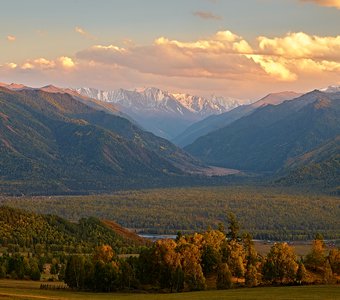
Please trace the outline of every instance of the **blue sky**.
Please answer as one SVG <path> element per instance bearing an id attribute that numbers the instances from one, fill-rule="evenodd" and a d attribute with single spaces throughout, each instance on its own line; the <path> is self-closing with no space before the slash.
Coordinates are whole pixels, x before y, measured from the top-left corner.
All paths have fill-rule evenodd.
<path id="1" fill-rule="evenodd" d="M 216 93 L 244 98 L 261 95 L 269 84 L 274 90 L 291 89 L 307 90 L 317 84 L 339 84 L 339 58 L 333 55 L 338 46 L 337 38 L 340 34 L 340 0 L 237 0 L 233 1 L 221 0 L 174 0 L 170 1 L 154 0 L 71 0 L 65 1 L 35 0 L 27 1 L 5 0 L 1 3 L 0 20 L 0 80 L 5 82 L 14 81 L 32 85 L 51 83 L 76 86 L 88 85 L 108 89 L 112 88 L 157 85 L 163 88 L 200 94 Z M 196 41 L 213 41 L 217 39 L 217 32 L 232 32 L 238 38 L 224 43 L 234 43 L 244 40 L 250 47 L 256 57 L 240 51 L 230 53 L 235 44 L 220 48 L 193 48 Z M 144 60 L 144 55 L 148 49 L 157 56 L 161 49 L 159 60 L 169 59 L 170 63 L 161 67 L 172 69 L 168 74 L 165 70 L 142 66 L 136 60 Z M 306 46 L 307 36 L 310 51 L 293 58 L 286 43 L 291 43 L 297 48 Z M 310 52 L 320 49 L 320 45 L 326 43 L 329 50 L 322 48 L 325 59 L 318 58 Z M 260 49 L 259 37 L 266 37 L 266 45 L 276 43 L 271 50 L 266 47 Z M 162 36 L 170 42 L 155 46 L 155 41 Z M 219 59 L 229 61 L 221 71 L 217 63 Z M 93 48 L 96 44 L 105 47 L 111 45 L 120 49 L 118 53 L 116 48 Z M 295 69 L 293 60 L 299 59 L 300 70 Z M 250 68 L 252 75 L 239 74 Z M 282 51 L 274 53 L 277 46 L 282 45 Z M 314 70 L 302 68 L 314 64 Z M 93 72 L 93 79 L 88 74 L 84 76 L 84 72 Z M 74 64 L 67 64 L 65 58 L 69 58 Z M 174 67 L 185 70 L 185 72 L 175 71 Z M 190 62 L 183 60 L 190 55 Z M 293 34 L 303 32 L 305 36 Z M 232 65 L 232 61 L 237 61 L 238 65 Z M 212 71 L 212 66 L 216 66 L 216 72 Z M 317 81 L 317 76 L 323 79 Z"/>

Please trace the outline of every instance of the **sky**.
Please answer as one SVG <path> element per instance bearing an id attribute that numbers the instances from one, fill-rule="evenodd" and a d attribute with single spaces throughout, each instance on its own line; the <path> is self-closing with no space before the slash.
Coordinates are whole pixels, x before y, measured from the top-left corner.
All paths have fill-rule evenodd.
<path id="1" fill-rule="evenodd" d="M 128 0 L 9 0 L 2 0 L 0 14 L 0 82 L 10 83 L 14 82 L 36 87 L 52 84 L 62 87 L 91 87 L 109 90 L 120 88 L 130 89 L 153 86 L 170 91 L 206 96 L 227 96 L 246 100 L 257 99 L 271 92 L 287 91 L 305 92 L 318 88 L 340 84 L 340 0 Z"/>

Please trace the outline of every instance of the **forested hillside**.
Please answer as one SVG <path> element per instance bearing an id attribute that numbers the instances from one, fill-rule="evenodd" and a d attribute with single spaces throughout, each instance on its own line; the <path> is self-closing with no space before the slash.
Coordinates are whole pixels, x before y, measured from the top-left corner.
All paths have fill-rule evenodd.
<path id="1" fill-rule="evenodd" d="M 85 218 L 80 219 L 78 223 L 72 223 L 60 217 L 53 215 L 41 215 L 7 207 L 0 206 L 0 245 L 5 248 L 11 248 L 15 247 L 24 248 L 28 251 L 35 252 L 37 251 L 41 253 L 46 252 L 63 251 L 71 253 L 80 252 L 92 252 L 94 247 L 104 244 L 108 244 L 119 253 L 131 250 L 147 244 L 147 242 L 132 234 L 128 237 L 124 234 L 119 233 L 110 226 L 93 217 Z M 120 228 L 117 225 L 115 229 Z"/>
<path id="2" fill-rule="evenodd" d="M 208 134 L 226 126 L 241 118 L 250 114 L 258 108 L 263 107 L 267 105 L 277 105 L 285 101 L 289 101 L 302 95 L 297 93 L 291 92 L 283 92 L 279 93 L 270 94 L 255 102 L 251 104 L 239 106 L 227 112 L 220 114 L 210 116 L 191 125 L 174 139 L 172 141 L 177 145 L 184 147 L 193 143 L 197 139 Z"/>
<path id="3" fill-rule="evenodd" d="M 277 181 L 277 183 L 287 185 L 293 186 L 295 185 L 315 187 L 316 186 L 325 190 L 329 189 L 335 193 L 340 194 L 340 135 L 320 146 L 315 149 L 287 162 L 286 167 L 281 171 L 287 175 L 285 175 Z"/>
<path id="4" fill-rule="evenodd" d="M 14 194 L 29 193 L 39 193 L 43 194 L 58 193 L 82 193 L 92 191 L 110 191 L 128 186 L 160 184 L 174 177 L 183 176 L 200 168 L 200 163 L 189 155 L 169 142 L 143 131 L 128 120 L 102 110 L 95 109 L 81 102 L 75 96 L 65 93 L 51 93 L 39 90 L 27 90 L 13 91 L 0 87 L 0 193 L 10 193 Z"/>
<path id="5" fill-rule="evenodd" d="M 234 122 L 227 126 L 200 138 L 185 148 L 190 153 L 213 165 L 258 172 L 276 172 L 291 160 L 308 152 L 336 137 L 340 132 L 340 94 L 325 93 L 318 91 L 314 91 L 292 101 L 288 101 L 276 106 L 269 105 L 258 109 L 253 113 Z"/>

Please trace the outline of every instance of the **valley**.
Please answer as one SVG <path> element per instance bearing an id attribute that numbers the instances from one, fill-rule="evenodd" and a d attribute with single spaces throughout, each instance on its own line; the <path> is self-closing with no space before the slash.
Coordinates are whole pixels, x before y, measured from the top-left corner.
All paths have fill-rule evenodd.
<path id="1" fill-rule="evenodd" d="M 340 299 L 340 0 L 240 1 L 201 0 L 169 1 L 149 0 L 81 1 L 5 0 L 1 2 L 0 39 L 0 299 L 280 299 Z"/>
<path id="2" fill-rule="evenodd" d="M 123 191 L 108 195 L 68 196 L 1 197 L 0 204 L 23 209 L 38 213 L 58 215 L 72 221 L 77 221 L 83 218 L 94 216 L 100 219 L 114 220 L 120 225 L 141 233 L 172 234 L 176 235 L 178 231 L 188 233 L 204 231 L 209 227 L 216 228 L 220 222 L 225 223 L 229 212 L 233 212 L 241 222 L 243 230 L 251 233 L 255 239 L 270 240 L 312 240 L 317 233 L 321 234 L 327 239 L 340 239 L 339 206 L 340 197 L 309 193 L 305 191 L 287 190 L 286 188 L 236 186 L 232 187 L 213 187 L 179 188 Z"/>

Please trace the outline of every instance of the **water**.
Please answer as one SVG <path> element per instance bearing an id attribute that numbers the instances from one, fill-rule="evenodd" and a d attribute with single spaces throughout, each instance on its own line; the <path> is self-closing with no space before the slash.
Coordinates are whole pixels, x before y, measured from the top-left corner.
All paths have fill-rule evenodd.
<path id="1" fill-rule="evenodd" d="M 165 235 L 159 234 L 137 234 L 141 237 L 152 240 L 153 241 L 164 239 L 176 239 L 177 235 L 169 235 L 163 234 Z"/>

